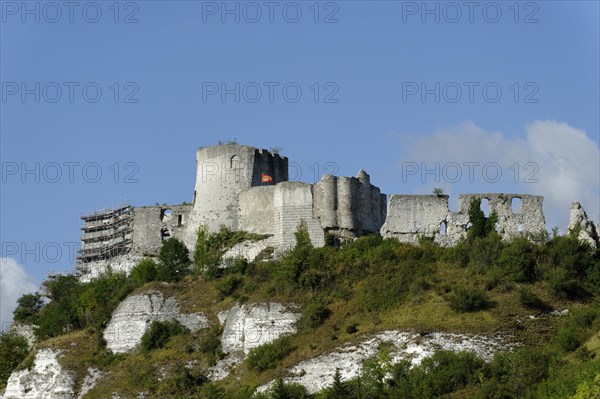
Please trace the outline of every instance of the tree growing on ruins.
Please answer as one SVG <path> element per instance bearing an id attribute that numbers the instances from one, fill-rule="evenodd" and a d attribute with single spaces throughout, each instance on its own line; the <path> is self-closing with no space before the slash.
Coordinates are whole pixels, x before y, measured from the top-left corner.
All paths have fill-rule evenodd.
<path id="1" fill-rule="evenodd" d="M 471 226 L 467 232 L 467 237 L 470 241 L 476 238 L 482 238 L 488 236 L 493 231 L 495 231 L 495 224 L 497 221 L 497 215 L 495 211 L 491 213 L 489 217 L 485 217 L 484 213 L 481 209 L 481 198 L 472 198 L 470 204 L 468 213 Z"/>

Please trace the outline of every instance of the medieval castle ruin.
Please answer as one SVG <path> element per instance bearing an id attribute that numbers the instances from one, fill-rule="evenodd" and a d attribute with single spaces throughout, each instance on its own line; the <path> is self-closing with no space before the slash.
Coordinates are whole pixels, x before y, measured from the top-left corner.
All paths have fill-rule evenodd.
<path id="1" fill-rule="evenodd" d="M 451 212 L 448 207 L 448 195 L 384 195 L 377 186 L 371 184 L 369 175 L 361 169 L 355 178 L 325 175 L 315 184 L 288 181 L 288 159 L 274 152 L 236 144 L 226 144 L 200 148 L 196 153 L 196 180 L 192 203 L 172 206 L 126 206 L 83 216 L 82 246 L 78 260 L 77 270 L 82 281 L 88 281 L 108 269 L 129 271 L 144 257 L 157 255 L 163 240 L 174 237 L 183 241 L 190 250 L 194 248 L 199 227 L 206 226 L 211 233 L 224 226 L 236 231 L 240 230 L 269 236 L 262 241 L 243 243 L 230 250 L 226 256 L 242 256 L 251 259 L 268 246 L 280 251 L 295 245 L 295 233 L 302 222 L 307 228 L 313 245 L 317 247 L 325 245 L 326 234 L 331 234 L 335 240 L 347 240 L 369 233 L 395 238 L 403 242 L 416 243 L 420 236 L 429 236 L 442 245 L 452 245 L 465 235 L 469 226 L 468 213 L 471 198 L 476 197 L 489 202 L 489 213 L 495 211 L 498 216 L 496 229 L 504 239 L 527 233 L 538 233 L 546 228 L 542 207 L 543 197 L 523 194 L 467 194 L 459 196 L 459 211 Z"/>

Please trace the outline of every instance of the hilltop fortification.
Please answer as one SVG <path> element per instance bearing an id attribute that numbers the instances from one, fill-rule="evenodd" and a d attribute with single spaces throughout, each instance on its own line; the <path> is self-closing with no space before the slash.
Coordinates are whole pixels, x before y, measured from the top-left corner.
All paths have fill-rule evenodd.
<path id="1" fill-rule="evenodd" d="M 506 239 L 522 234 L 540 232 L 546 227 L 542 207 L 544 197 L 524 194 L 465 194 L 459 196 L 459 211 L 451 212 L 448 207 L 448 195 L 413 195 L 395 194 L 388 197 L 372 184 L 370 177 L 363 169 L 354 177 L 325 175 L 316 184 L 288 181 L 288 158 L 271 151 L 235 144 L 225 144 L 200 148 L 196 153 L 196 180 L 191 204 L 135 207 L 128 205 L 83 216 L 82 248 L 77 268 L 82 280 L 86 281 L 97 276 L 109 267 L 128 272 L 143 257 L 157 255 L 163 240 L 174 237 L 183 241 L 190 251 L 194 249 L 198 228 L 202 226 L 213 232 L 224 226 L 234 231 L 240 230 L 269 236 L 265 240 L 255 243 L 245 243 L 227 255 L 252 258 L 264 248 L 273 247 L 277 252 L 295 245 L 295 233 L 300 223 L 306 226 L 313 245 L 318 247 L 325 245 L 327 234 L 334 243 L 352 239 L 370 233 L 398 239 L 403 242 L 417 243 L 419 236 L 429 236 L 442 245 L 452 245 L 465 235 L 469 227 L 468 208 L 472 197 L 488 201 L 489 213 L 494 212 L 498 215 L 496 230 Z"/>

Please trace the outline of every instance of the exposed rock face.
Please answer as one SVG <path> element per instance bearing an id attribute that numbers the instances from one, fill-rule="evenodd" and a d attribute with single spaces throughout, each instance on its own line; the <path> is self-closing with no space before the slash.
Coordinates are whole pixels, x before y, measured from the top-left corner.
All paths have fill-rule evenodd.
<path id="1" fill-rule="evenodd" d="M 288 310 L 296 307 L 277 303 L 264 303 L 266 304 L 238 305 L 234 305 L 229 312 L 226 319 L 222 336 L 222 348 L 224 353 L 230 353 L 238 351 L 243 351 L 246 355 L 252 349 L 264 344 L 272 341 L 283 335 L 296 332 L 295 322 L 300 318 L 300 313 L 295 313 Z"/>
<path id="2" fill-rule="evenodd" d="M 423 336 L 411 333 L 396 331 L 387 331 L 378 334 L 371 338 L 357 345 L 346 345 L 334 351 L 300 363 L 288 370 L 291 375 L 283 380 L 287 383 L 297 383 L 303 385 L 312 394 L 332 385 L 336 369 L 340 370 L 342 380 L 349 380 L 360 375 L 363 361 L 378 354 L 378 347 L 383 343 L 392 344 L 391 361 L 395 363 L 404 360 L 410 360 L 413 366 L 418 364 L 426 357 L 431 356 L 436 350 L 470 351 L 489 361 L 495 351 L 503 349 L 511 349 L 506 345 L 502 344 L 502 340 L 496 337 L 492 338 L 483 336 L 471 336 L 443 333 L 434 333 Z M 259 392 L 265 391 L 272 384 L 270 383 L 257 388 Z"/>
<path id="3" fill-rule="evenodd" d="M 32 348 L 35 342 L 35 335 L 34 331 L 35 326 L 30 325 L 26 324 L 19 324 L 15 323 L 10 327 L 10 331 L 22 336 L 27 340 L 30 349 Z"/>
<path id="4" fill-rule="evenodd" d="M 122 353 L 131 351 L 139 344 L 144 333 L 153 321 L 177 320 L 183 325 L 192 331 L 208 327 L 208 320 L 202 313 L 180 314 L 178 305 L 175 299 L 171 297 L 166 298 L 160 291 L 152 291 L 144 294 L 128 296 L 117 308 L 113 314 L 111 320 L 104 332 L 104 338 L 107 343 L 107 348 L 116 353 Z"/>
<path id="5" fill-rule="evenodd" d="M 96 383 L 104 374 L 100 370 L 92 368 L 88 368 L 88 375 L 84 379 L 80 391 L 79 396 L 78 394 L 77 399 L 81 399 L 91 390 L 95 387 Z"/>
<path id="6" fill-rule="evenodd" d="M 221 341 L 222 351 L 229 355 L 217 363 L 210 371 L 209 378 L 215 382 L 226 377 L 232 368 L 239 364 L 250 350 L 259 346 L 273 341 L 281 336 L 296 332 L 296 323 L 302 314 L 293 311 L 298 307 L 294 305 L 286 305 L 278 303 L 261 303 L 240 306 L 236 304 L 227 312 L 219 312 L 218 317 L 224 327 Z"/>
<path id="7" fill-rule="evenodd" d="M 258 241 L 246 240 L 242 242 L 235 245 L 227 251 L 225 253 L 222 258 L 224 260 L 235 258 L 245 258 L 248 262 L 252 262 L 261 252 L 269 247 L 274 247 L 276 243 L 273 237 L 269 237 L 265 239 Z"/>
<path id="8" fill-rule="evenodd" d="M 589 244 L 593 248 L 600 248 L 600 227 L 595 223 L 589 219 L 585 211 L 579 202 L 573 202 L 570 209 L 570 219 L 568 229 L 568 231 L 574 231 L 579 228 L 578 238 L 581 242 Z"/>
<path id="9" fill-rule="evenodd" d="M 88 263 L 82 263 L 77 266 L 78 272 L 81 273 L 79 277 L 81 282 L 86 283 L 98 278 L 103 274 L 107 273 L 109 270 L 113 272 L 122 272 L 129 276 L 131 271 L 144 257 L 138 254 L 131 253 L 129 254 L 123 255 L 104 260 L 100 260 Z"/>
<path id="10" fill-rule="evenodd" d="M 63 370 L 58 362 L 59 352 L 51 349 L 45 349 L 38 352 L 35 357 L 34 366 L 31 370 L 23 370 L 11 373 L 3 399 L 74 399 L 74 382 L 71 376 Z"/>

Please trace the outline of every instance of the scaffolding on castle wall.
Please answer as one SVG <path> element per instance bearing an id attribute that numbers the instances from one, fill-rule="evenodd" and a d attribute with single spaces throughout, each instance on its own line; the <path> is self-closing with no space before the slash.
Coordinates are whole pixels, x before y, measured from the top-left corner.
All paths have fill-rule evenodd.
<path id="1" fill-rule="evenodd" d="M 83 222 L 81 237 L 82 246 L 77 255 L 78 264 L 80 265 L 91 262 L 109 259 L 118 256 L 127 254 L 131 251 L 133 242 L 132 238 L 133 228 L 133 206 L 125 204 L 113 209 L 108 209 L 96 210 L 89 214 L 80 217 Z"/>

